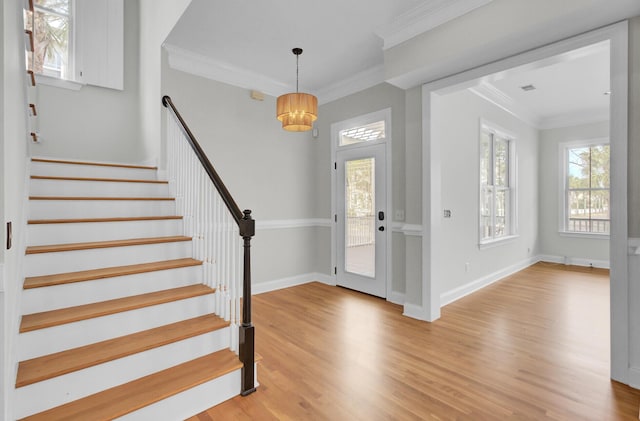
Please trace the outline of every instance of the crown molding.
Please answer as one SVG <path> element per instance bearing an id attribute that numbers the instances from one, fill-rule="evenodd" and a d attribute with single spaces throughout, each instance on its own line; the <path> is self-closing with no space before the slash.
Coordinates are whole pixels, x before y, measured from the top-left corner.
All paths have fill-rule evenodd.
<path id="1" fill-rule="evenodd" d="M 291 86 L 287 84 L 254 72 L 224 62 L 218 61 L 204 55 L 192 52 L 170 44 L 164 44 L 164 47 L 168 54 L 169 66 L 173 69 L 181 71 L 242 88 L 259 90 L 269 95 L 276 97 L 285 92 L 289 92 L 295 90 L 295 86 Z"/>
<path id="2" fill-rule="evenodd" d="M 258 90 L 268 95 L 275 97 L 295 90 L 295 86 L 284 83 L 227 63 L 169 44 L 164 44 L 164 48 L 167 52 L 169 65 L 173 69 L 242 88 Z M 317 95 L 319 104 L 324 104 L 371 87 L 384 82 L 384 65 L 378 65 L 315 92 L 308 92 Z"/>
<path id="3" fill-rule="evenodd" d="M 593 123 L 608 121 L 610 120 L 610 111 L 608 107 L 603 107 L 605 108 L 574 111 L 564 114 L 541 119 L 538 128 L 543 130 L 575 126 Z"/>
<path id="4" fill-rule="evenodd" d="M 348 78 L 321 89 L 317 93 L 319 104 L 324 104 L 361 91 L 384 82 L 385 78 L 383 65 L 379 65 L 368 69 Z"/>
<path id="5" fill-rule="evenodd" d="M 482 81 L 476 86 L 469 88 L 469 91 L 500 108 L 524 122 L 536 128 L 539 128 L 541 124 L 541 118 L 536 114 L 521 105 L 512 98 L 488 82 Z"/>
<path id="6" fill-rule="evenodd" d="M 494 0 L 429 0 L 420 3 L 417 7 L 411 9 L 395 18 L 388 24 L 375 31 L 377 35 L 384 40 L 383 50 L 389 49 L 422 33 L 426 32 L 489 3 Z"/>

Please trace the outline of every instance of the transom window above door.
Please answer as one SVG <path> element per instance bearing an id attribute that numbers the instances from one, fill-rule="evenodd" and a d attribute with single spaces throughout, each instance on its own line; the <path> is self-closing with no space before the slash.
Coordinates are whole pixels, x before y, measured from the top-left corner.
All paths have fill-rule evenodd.
<path id="1" fill-rule="evenodd" d="M 385 138 L 385 119 L 368 124 L 347 129 L 341 130 L 339 133 L 339 145 L 344 146 L 359 143 L 376 141 Z"/>

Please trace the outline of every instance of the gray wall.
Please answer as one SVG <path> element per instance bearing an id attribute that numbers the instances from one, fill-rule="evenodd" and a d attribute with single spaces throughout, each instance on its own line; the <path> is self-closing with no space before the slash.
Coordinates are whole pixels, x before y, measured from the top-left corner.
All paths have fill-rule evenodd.
<path id="1" fill-rule="evenodd" d="M 126 0 L 124 6 L 124 91 L 85 85 L 79 91 L 39 84 L 37 90 L 37 101 L 39 112 L 38 122 L 42 141 L 38 144 L 31 143 L 30 151 L 32 156 L 43 156 L 80 159 L 139 163 L 145 161 L 140 136 L 140 112 L 138 79 L 139 33 L 139 14 L 138 1 Z"/>
<path id="2" fill-rule="evenodd" d="M 331 124 L 376 111 L 388 108 L 392 108 L 392 139 L 391 143 L 392 167 L 392 202 L 393 210 L 405 210 L 405 91 L 384 83 L 354 94 L 319 106 L 319 116 L 316 126 L 319 131 L 319 138 L 314 142 L 317 165 L 316 170 L 316 200 L 317 218 L 331 218 L 331 172 L 333 167 L 331 153 Z M 393 256 L 393 268 L 392 291 L 404 294 L 405 290 L 405 280 L 403 233 L 394 233 L 392 238 Z M 325 228 L 326 233 L 317 245 L 319 249 L 331 250 L 330 228 Z M 329 260 L 320 264 L 330 270 L 330 255 L 325 255 Z"/>
<path id="3" fill-rule="evenodd" d="M 260 229 L 261 224 L 270 221 L 293 220 L 317 218 L 316 167 L 317 163 L 315 153 L 318 141 L 313 139 L 310 132 L 296 133 L 283 131 L 275 116 L 275 98 L 268 96 L 262 101 L 251 100 L 250 91 L 171 69 L 164 60 L 162 79 L 163 92 L 170 96 L 241 208 L 251 208 L 258 227 L 252 250 L 254 283 L 261 283 L 320 271 L 317 259 L 328 253 L 318 248 L 315 234 L 318 228 L 314 226 L 277 229 Z M 328 274 L 328 266 L 322 271 Z"/>
<path id="4" fill-rule="evenodd" d="M 564 257 L 609 262 L 609 242 L 608 237 L 603 239 L 593 238 L 579 238 L 559 235 L 560 190 L 564 177 L 560 164 L 560 153 L 559 144 L 565 142 L 609 137 L 609 126 L 608 121 L 578 126 L 544 130 L 540 131 L 541 140 L 540 145 L 539 179 L 540 187 L 540 235 L 541 253 L 555 257 Z"/>
<path id="5" fill-rule="evenodd" d="M 405 87 L 412 87 L 418 84 L 431 81 L 538 47 L 627 18 L 629 10 L 634 10 L 631 16 L 640 14 L 640 3 L 635 0 L 615 0 L 616 7 L 611 7 L 611 0 L 538 0 L 534 2 L 529 0 L 494 0 L 486 5 L 389 49 L 385 50 L 385 72 L 387 80 Z"/>
<path id="6" fill-rule="evenodd" d="M 630 237 L 640 238 L 640 120 L 637 116 L 640 116 L 640 17 L 636 17 L 630 21 L 629 90 L 629 132 L 628 167 L 629 175 L 628 179 L 629 233 Z M 635 373 L 635 387 L 640 387 L 640 297 L 640 259 L 639 255 L 630 255 L 629 268 L 630 325 L 630 363 Z"/>
<path id="7" fill-rule="evenodd" d="M 432 142 L 439 142 L 441 153 L 441 201 L 443 209 L 451 210 L 452 218 L 443 218 L 439 235 L 437 255 L 440 271 L 437 277 L 440 282 L 438 289 L 442 295 L 474 281 L 513 265 L 521 264 L 536 255 L 538 251 L 538 184 L 537 180 L 538 162 L 538 131 L 515 117 L 467 90 L 435 97 L 432 102 Z M 517 200 L 518 237 L 505 243 L 493 245 L 487 248 L 479 249 L 479 149 L 480 119 L 514 135 L 517 158 L 515 166 L 517 180 L 515 188 Z"/>

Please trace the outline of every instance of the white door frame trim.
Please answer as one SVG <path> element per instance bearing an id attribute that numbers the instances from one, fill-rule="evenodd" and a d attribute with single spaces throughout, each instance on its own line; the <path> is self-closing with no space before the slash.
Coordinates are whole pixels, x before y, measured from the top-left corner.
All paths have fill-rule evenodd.
<path id="1" fill-rule="evenodd" d="M 611 255 L 611 378 L 627 384 L 630 372 L 629 347 L 629 312 L 628 293 L 629 289 L 627 249 L 628 245 L 627 196 L 628 100 L 628 22 L 624 21 L 497 61 L 423 85 L 422 90 L 423 129 L 422 136 L 422 170 L 423 188 L 422 219 L 424 228 L 422 246 L 422 310 L 421 315 L 424 320 L 433 321 L 440 317 L 440 292 L 438 276 L 440 272 L 436 240 L 441 228 L 441 190 L 440 145 L 431 138 L 431 96 L 459 90 L 461 85 L 487 75 L 521 66 L 604 41 L 610 41 L 611 63 L 611 82 L 610 131 L 612 170 L 612 202 Z"/>
<path id="2" fill-rule="evenodd" d="M 331 124 L 331 204 L 331 218 L 332 222 L 331 229 L 331 275 L 335 283 L 337 278 L 335 269 L 337 265 L 337 226 L 336 222 L 337 206 L 336 198 L 337 190 L 337 171 L 335 167 L 338 149 L 337 140 L 339 131 L 349 126 L 365 125 L 376 121 L 385 120 L 385 140 L 340 147 L 341 149 L 358 148 L 380 143 L 385 144 L 386 166 L 386 210 L 387 208 L 385 238 L 387 243 L 386 252 L 386 299 L 389 300 L 392 295 L 392 232 L 393 217 L 392 201 L 393 197 L 392 182 L 392 135 L 393 131 L 392 124 L 392 108 L 387 108 L 337 122 Z"/>

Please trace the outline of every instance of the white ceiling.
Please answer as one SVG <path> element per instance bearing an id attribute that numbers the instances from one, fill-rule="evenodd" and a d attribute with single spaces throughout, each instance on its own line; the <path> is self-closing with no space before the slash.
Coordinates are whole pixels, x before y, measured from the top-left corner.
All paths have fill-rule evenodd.
<path id="1" fill-rule="evenodd" d="M 493 0 L 337 0 L 306 1 L 292 0 L 193 0 L 165 42 L 171 67 L 249 89 L 256 89 L 274 96 L 295 90 L 296 64 L 291 48 L 300 47 L 305 51 L 300 57 L 300 91 L 316 94 L 322 104 L 384 81 L 383 50 L 486 4 Z M 608 44 L 600 44 L 484 79 L 472 90 L 538 127 L 554 126 L 560 120 L 600 119 L 608 113 L 608 96 L 603 95 L 609 88 Z M 520 87 L 533 84 L 537 90 L 525 92 Z"/>
<path id="2" fill-rule="evenodd" d="M 577 50 L 519 68 L 484 78 L 470 89 L 479 95 L 504 108 L 536 127 L 547 128 L 570 124 L 578 124 L 594 121 L 602 121 L 608 119 L 610 96 L 605 94 L 610 88 L 609 42 L 605 42 Z M 521 88 L 531 84 L 537 89 L 526 91 Z"/>
<path id="3" fill-rule="evenodd" d="M 174 67 L 246 88 L 261 90 L 271 95 L 279 95 L 295 89 L 296 62 L 291 50 L 295 47 L 303 48 L 304 52 L 300 57 L 300 91 L 318 94 L 321 103 L 356 90 L 365 88 L 384 81 L 383 50 L 488 3 L 493 0 L 339 0 L 302 1 L 298 0 L 193 0 L 165 42 L 170 55 L 170 64 Z"/>

